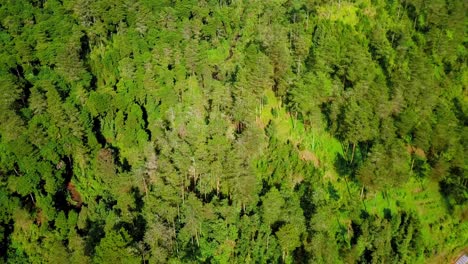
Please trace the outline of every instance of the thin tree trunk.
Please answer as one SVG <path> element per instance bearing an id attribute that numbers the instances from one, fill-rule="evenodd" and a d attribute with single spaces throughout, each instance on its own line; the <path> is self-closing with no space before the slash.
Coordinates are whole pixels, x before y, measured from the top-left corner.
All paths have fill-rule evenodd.
<path id="1" fill-rule="evenodd" d="M 143 181 L 145 193 L 145 196 L 148 197 L 148 190 L 146 182 L 146 180 L 143 175 Z"/>
<path id="2" fill-rule="evenodd" d="M 30 194 L 29 194 L 34 205 L 36 205 L 35 199 L 34 198 L 31 192 Z"/>
<path id="3" fill-rule="evenodd" d="M 180 208 L 178 204 L 177 206 L 177 214 L 178 218 L 180 218 Z M 179 221 L 180 221 L 181 220 L 179 220 Z M 175 230 L 175 229 L 174 228 L 174 230 Z"/>
<path id="4" fill-rule="evenodd" d="M 266 244 L 267 251 L 268 253 L 269 243 L 269 235 L 267 235 L 267 239 Z"/>
<path id="5" fill-rule="evenodd" d="M 364 185 L 361 190 L 361 194 L 360 197 L 363 204 L 364 208 L 366 212 L 368 211 L 366 206 L 365 201 L 363 198 L 364 190 Z"/>
<path id="6" fill-rule="evenodd" d="M 184 205 L 185 198 L 184 200 L 185 194 L 185 189 L 184 185 L 186 184 L 183 184 L 182 187 L 182 202 Z"/>
<path id="7" fill-rule="evenodd" d="M 174 220 L 172 221 L 173 227 L 174 238 L 176 238 L 177 235 L 175 226 L 175 222 Z M 177 240 L 175 240 L 176 246 L 176 250 L 177 254 L 179 253 L 178 249 L 178 245 Z"/>
<path id="8" fill-rule="evenodd" d="M 345 177 L 345 181 L 347 189 L 350 199 L 352 199 L 351 194 L 348 183 L 347 178 L 345 175 L 344 179 Z"/>

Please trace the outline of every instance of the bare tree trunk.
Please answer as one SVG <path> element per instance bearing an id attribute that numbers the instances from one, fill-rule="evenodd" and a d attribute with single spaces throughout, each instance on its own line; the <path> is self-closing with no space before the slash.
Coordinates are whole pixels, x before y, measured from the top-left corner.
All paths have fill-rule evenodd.
<path id="1" fill-rule="evenodd" d="M 30 194 L 29 194 L 34 205 L 36 205 L 35 199 L 34 198 L 31 192 Z"/>
<path id="2" fill-rule="evenodd" d="M 172 221 L 173 227 L 174 238 L 176 238 L 177 233 L 176 235 L 176 233 L 175 222 L 174 220 Z M 178 245 L 177 240 L 175 240 L 176 244 L 176 250 L 177 254 L 179 253 L 178 249 Z"/>
<path id="3" fill-rule="evenodd" d="M 184 205 L 185 198 L 184 200 L 185 194 L 185 189 L 184 185 L 186 184 L 183 184 L 181 190 L 182 188 L 182 202 Z"/>
<path id="4" fill-rule="evenodd" d="M 267 250 L 268 252 L 269 244 L 269 236 L 268 234 L 266 244 Z"/>
<path id="5" fill-rule="evenodd" d="M 145 196 L 148 197 L 148 190 L 146 182 L 146 180 L 143 175 L 143 181 L 145 193 Z"/>
<path id="6" fill-rule="evenodd" d="M 360 196 L 362 197 L 360 197 L 364 207 L 364 208 L 367 213 L 367 208 L 365 202 L 364 198 L 363 200 L 364 189 L 364 185 L 361 190 L 361 195 Z"/>
<path id="7" fill-rule="evenodd" d="M 350 199 L 351 199 L 351 194 L 348 183 L 347 178 L 345 175 L 344 179 L 345 177 L 345 181 L 347 189 Z"/>
<path id="8" fill-rule="evenodd" d="M 354 142 L 353 144 L 352 155 L 350 163 L 352 163 L 354 158 L 356 144 Z"/>

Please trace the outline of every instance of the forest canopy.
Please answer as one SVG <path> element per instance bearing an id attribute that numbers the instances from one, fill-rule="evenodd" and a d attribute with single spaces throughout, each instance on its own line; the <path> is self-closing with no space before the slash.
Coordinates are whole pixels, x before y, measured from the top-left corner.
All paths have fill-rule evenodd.
<path id="1" fill-rule="evenodd" d="M 468 246 L 468 92 L 468 1 L 453 0 L 157 0 L 3 0 L 0 5 L 0 263 L 406 263 L 447 263 Z"/>

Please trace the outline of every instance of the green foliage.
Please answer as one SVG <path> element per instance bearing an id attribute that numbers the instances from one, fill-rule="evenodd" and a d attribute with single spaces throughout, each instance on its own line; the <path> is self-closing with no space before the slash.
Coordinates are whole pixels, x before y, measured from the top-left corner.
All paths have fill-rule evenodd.
<path id="1" fill-rule="evenodd" d="M 127 247 L 130 239 L 129 236 L 125 230 L 121 230 L 117 231 L 111 231 L 104 237 L 96 248 L 96 252 L 93 259 L 95 263 L 138 263 L 142 260 L 135 256 L 135 250 L 130 247 Z"/>
<path id="2" fill-rule="evenodd" d="M 467 168 L 466 89 L 468 85 L 466 41 L 466 3 L 462 1 L 331 1 L 313 0 L 247 1 L 49 0 L 33 1 L 5 1 L 0 6 L 0 257 L 1 263 L 407 263 L 448 262 L 466 244 L 468 188 Z"/>

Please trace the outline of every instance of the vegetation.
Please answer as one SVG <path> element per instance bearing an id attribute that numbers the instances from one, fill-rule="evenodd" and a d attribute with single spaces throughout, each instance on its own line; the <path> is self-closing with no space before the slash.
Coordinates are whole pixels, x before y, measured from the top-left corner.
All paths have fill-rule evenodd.
<path id="1" fill-rule="evenodd" d="M 263 1 L 223 0 L 28 0 L 4 0 L 0 6 L 0 263 L 15 263 L 415 263 L 446 262 L 468 244 L 467 102 L 468 2 L 456 0 L 279 0 Z"/>

